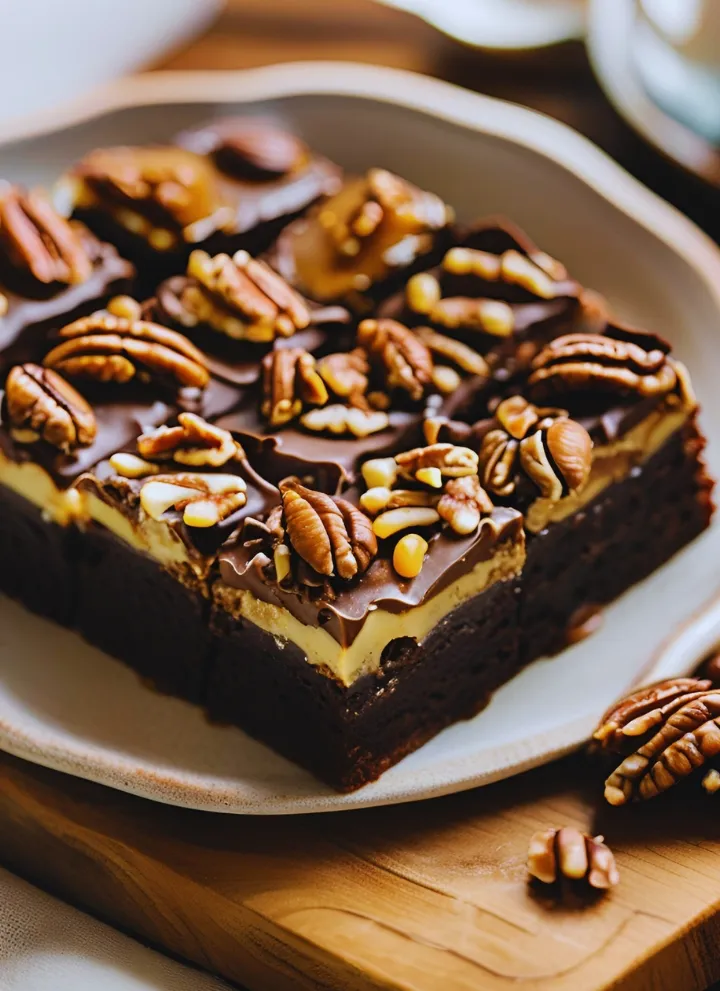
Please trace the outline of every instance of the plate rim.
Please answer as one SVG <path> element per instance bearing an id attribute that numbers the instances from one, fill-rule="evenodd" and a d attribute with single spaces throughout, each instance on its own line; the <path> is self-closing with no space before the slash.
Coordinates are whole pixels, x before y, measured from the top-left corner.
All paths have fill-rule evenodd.
<path id="1" fill-rule="evenodd" d="M 41 112 L 18 124 L 0 125 L 0 147 L 26 139 L 42 137 L 125 108 L 176 103 L 248 103 L 296 95 L 340 95 L 365 98 L 419 112 L 473 131 L 505 139 L 547 158 L 575 176 L 673 251 L 700 276 L 720 315 L 720 250 L 694 223 L 639 182 L 590 141 L 567 126 L 538 112 L 408 71 L 343 62 L 294 62 L 255 69 L 224 72 L 168 72 L 142 75 L 107 85 L 52 112 Z M 476 787 L 554 760 L 582 744 L 591 728 L 586 717 L 575 718 L 529 738 L 505 763 L 489 772 L 472 773 L 465 758 L 447 759 L 454 772 L 425 790 L 421 782 L 375 798 L 364 789 L 344 796 L 341 804 L 329 793 L 301 799 L 278 796 L 261 806 L 251 798 L 243 808 L 236 795 L 231 809 L 221 787 L 214 789 L 216 800 L 198 800 L 196 787 L 168 773 L 152 773 L 153 788 L 148 787 L 143 773 L 139 782 L 122 781 L 130 761 L 115 758 L 112 787 L 143 797 L 204 810 L 240 814 L 298 814 L 356 809 L 430 798 Z M 709 629 L 720 633 L 720 597 L 712 598 L 674 632 L 649 663 L 632 681 L 651 681 L 673 662 L 691 663 Z M 29 739 L 0 722 L 0 747 L 19 757 L 107 785 L 107 760 L 82 761 L 83 769 L 68 770 L 67 757 L 39 750 Z M 183 798 L 171 800 L 157 792 L 163 776 Z"/>

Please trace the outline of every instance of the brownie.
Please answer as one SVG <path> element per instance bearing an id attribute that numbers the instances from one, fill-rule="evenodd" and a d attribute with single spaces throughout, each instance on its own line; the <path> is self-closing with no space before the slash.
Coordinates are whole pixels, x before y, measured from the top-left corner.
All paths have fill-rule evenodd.
<path id="1" fill-rule="evenodd" d="M 24 326 L 5 340 L 0 427 L 0 587 L 33 609 L 71 627 L 133 668 L 156 688 L 202 706 L 212 720 L 237 725 L 340 790 L 360 788 L 451 723 L 479 712 L 496 688 L 534 659 L 561 649 L 588 615 L 658 567 L 708 525 L 713 505 L 689 374 L 659 335 L 612 321 L 605 303 L 507 221 L 489 220 L 462 232 L 441 200 L 380 169 L 352 181 L 300 220 L 287 224 L 264 259 L 253 258 L 242 237 L 262 236 L 318 197 L 300 182 L 336 174 L 292 138 L 259 122 L 233 123 L 182 136 L 170 149 L 102 151 L 77 169 L 89 214 L 129 229 L 143 220 L 144 278 L 156 282 L 165 261 L 176 267 L 145 302 L 117 296 L 104 309 L 37 334 Z M 52 215 L 52 234 L 14 244 L 3 258 L 33 279 L 76 280 L 95 263 L 78 248 L 90 236 Z M 229 183 L 238 195 L 233 231 L 217 222 Z M 22 217 L 34 222 L 39 206 L 22 200 Z M 213 237 L 240 237 L 212 255 Z"/>
<path id="2" fill-rule="evenodd" d="M 264 250 L 288 221 L 297 216 L 320 197 L 337 189 L 341 171 L 333 163 L 309 150 L 300 139 L 269 122 L 248 117 L 217 121 L 178 135 L 173 144 L 164 146 L 104 148 L 91 153 L 75 166 L 60 184 L 58 196 L 69 200 L 74 215 L 136 263 L 140 272 L 139 286 L 142 294 L 150 294 L 162 279 L 183 271 L 192 248 L 202 247 L 214 254 L 245 249 L 254 254 Z"/>

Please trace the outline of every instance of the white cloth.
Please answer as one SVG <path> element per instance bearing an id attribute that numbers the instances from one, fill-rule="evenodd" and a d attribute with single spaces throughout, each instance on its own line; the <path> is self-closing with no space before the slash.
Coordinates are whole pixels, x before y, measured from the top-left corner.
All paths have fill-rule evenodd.
<path id="1" fill-rule="evenodd" d="M 168 958 L 56 899 L 0 868 L 0 991 L 140 991 L 229 991 L 228 984 Z"/>

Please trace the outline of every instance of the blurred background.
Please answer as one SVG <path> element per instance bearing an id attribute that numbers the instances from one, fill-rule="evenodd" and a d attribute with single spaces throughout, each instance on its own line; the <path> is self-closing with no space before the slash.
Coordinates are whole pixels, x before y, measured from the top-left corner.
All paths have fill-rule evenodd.
<path id="1" fill-rule="evenodd" d="M 529 106 L 564 121 L 591 138 L 628 169 L 720 240 L 720 0 L 122 0 L 25 0 L 4 10 L 0 85 L 14 97 L 0 106 L 0 119 L 44 110 L 109 80 L 135 71 L 239 69 L 284 61 L 311 59 L 351 60 L 410 69 Z"/>

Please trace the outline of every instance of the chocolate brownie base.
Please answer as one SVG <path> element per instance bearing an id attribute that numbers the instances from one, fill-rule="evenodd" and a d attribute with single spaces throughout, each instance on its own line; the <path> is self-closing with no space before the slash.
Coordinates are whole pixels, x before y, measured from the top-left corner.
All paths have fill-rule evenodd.
<path id="1" fill-rule="evenodd" d="M 76 535 L 73 530 L 45 520 L 40 509 L 21 496 L 4 487 L 0 487 L 0 592 L 19 600 L 30 610 L 64 625 L 71 625 L 75 611 L 76 579 L 73 547 Z"/>
<path id="2" fill-rule="evenodd" d="M 517 668 L 517 594 L 514 580 L 497 584 L 451 613 L 419 646 L 411 637 L 393 641 L 385 650 L 379 674 L 364 677 L 348 689 L 316 670 L 291 643 L 279 650 L 274 637 L 249 623 L 236 621 L 217 610 L 213 616 L 219 644 L 207 696 L 207 711 L 213 720 L 235 724 L 339 790 L 352 791 L 379 777 L 384 771 L 452 723 L 472 716 L 486 705 L 493 690 L 513 676 Z"/>
<path id="3" fill-rule="evenodd" d="M 526 564 L 521 578 L 520 619 L 522 664 L 556 653 L 567 645 L 569 629 L 580 609 L 608 603 L 661 566 L 709 525 L 712 509 L 712 482 L 706 474 L 701 456 L 706 441 L 692 422 L 669 438 L 660 450 L 626 479 L 609 487 L 582 511 L 528 539 Z"/>
<path id="4" fill-rule="evenodd" d="M 209 603 L 200 593 L 186 588 L 150 558 L 132 549 L 99 526 L 91 526 L 80 536 L 77 566 L 78 582 L 76 628 L 87 640 L 113 656 L 126 662 L 160 691 L 203 704 L 212 644 L 209 628 Z"/>

